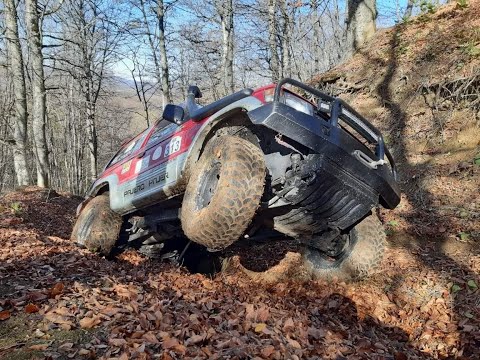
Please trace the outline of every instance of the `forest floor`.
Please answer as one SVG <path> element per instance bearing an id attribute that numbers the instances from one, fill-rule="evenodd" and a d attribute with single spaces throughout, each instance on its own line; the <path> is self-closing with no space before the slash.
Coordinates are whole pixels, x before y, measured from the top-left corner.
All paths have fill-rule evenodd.
<path id="1" fill-rule="evenodd" d="M 255 253 L 255 259 L 234 260 L 228 270 L 212 278 L 144 257 L 130 249 L 111 261 L 76 247 L 68 240 L 79 198 L 31 188 L 7 194 L 0 198 L 0 359 L 141 358 L 180 359 L 184 358 L 217 359 L 421 359 L 433 358 L 480 359 L 480 353 L 480 118 L 478 96 L 480 84 L 480 2 L 472 0 L 467 8 L 449 5 L 432 14 L 424 15 L 390 29 L 381 30 L 372 42 L 346 63 L 313 80 L 315 85 L 344 98 L 381 129 L 398 162 L 403 194 L 401 205 L 394 212 L 382 210 L 380 214 L 387 230 L 389 245 L 380 272 L 367 281 L 350 284 L 339 282 L 305 282 L 297 268 L 299 255 L 293 251 L 288 253 L 283 262 L 266 273 L 248 273 L 259 281 L 248 278 L 242 264 L 268 262 L 272 247 Z M 278 252 L 296 249 L 279 244 Z"/>
<path id="2" fill-rule="evenodd" d="M 0 359 L 69 359 L 73 358 L 162 359 L 248 359 L 412 359 L 441 358 L 476 359 L 480 357 L 480 254 L 455 246 L 438 250 L 434 242 L 418 242 L 407 234 L 397 233 L 389 235 L 390 245 L 379 273 L 366 281 L 352 284 L 303 281 L 298 277 L 292 281 L 285 276 L 264 282 L 254 281 L 236 266 L 212 278 L 141 256 L 131 249 L 111 261 L 72 245 L 68 239 L 79 198 L 35 188 L 28 188 L 2 196 L 0 202 Z M 280 266 L 287 270 L 282 273 L 299 273 L 295 262 L 299 255 L 291 251 Z"/>

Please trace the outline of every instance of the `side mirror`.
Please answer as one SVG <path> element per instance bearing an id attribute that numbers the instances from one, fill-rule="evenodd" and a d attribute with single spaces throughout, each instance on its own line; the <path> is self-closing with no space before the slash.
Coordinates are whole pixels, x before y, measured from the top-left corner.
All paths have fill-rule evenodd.
<path id="1" fill-rule="evenodd" d="M 171 104 L 167 104 L 164 109 L 163 114 L 163 119 L 173 123 L 180 124 L 182 123 L 184 115 L 184 109 L 181 107 L 177 105 Z"/>

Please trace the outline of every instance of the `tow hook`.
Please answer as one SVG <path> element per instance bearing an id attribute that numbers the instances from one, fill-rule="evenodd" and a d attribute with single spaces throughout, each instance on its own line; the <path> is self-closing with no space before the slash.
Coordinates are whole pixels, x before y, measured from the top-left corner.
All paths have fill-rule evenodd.
<path id="1" fill-rule="evenodd" d="M 382 166 L 386 164 L 385 160 L 381 159 L 377 161 L 375 161 L 372 159 L 367 155 L 361 151 L 360 150 L 356 150 L 353 152 L 353 156 L 363 164 L 368 167 L 372 169 L 376 169 L 379 167 L 377 166 Z"/>

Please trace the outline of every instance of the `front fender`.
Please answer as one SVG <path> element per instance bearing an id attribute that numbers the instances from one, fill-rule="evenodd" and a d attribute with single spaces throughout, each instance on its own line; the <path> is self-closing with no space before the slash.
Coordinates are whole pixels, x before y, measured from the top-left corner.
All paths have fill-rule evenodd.
<path id="1" fill-rule="evenodd" d="M 123 198 L 119 197 L 117 189 L 118 189 L 118 178 L 113 172 L 110 175 L 97 179 L 91 186 L 87 192 L 85 198 L 85 204 L 81 207 L 83 208 L 89 200 L 100 194 L 108 191 L 109 193 L 110 208 L 114 211 L 116 211 L 122 207 L 123 203 L 122 204 Z"/>
<path id="2" fill-rule="evenodd" d="M 263 104 L 260 100 L 253 96 L 249 96 L 233 103 L 212 115 L 204 122 L 194 138 L 191 146 L 187 153 L 187 157 L 182 170 L 182 175 L 185 185 L 188 180 L 190 169 L 198 160 L 205 145 L 206 140 L 208 139 L 215 126 L 233 117 L 237 114 L 251 111 L 262 106 Z"/>

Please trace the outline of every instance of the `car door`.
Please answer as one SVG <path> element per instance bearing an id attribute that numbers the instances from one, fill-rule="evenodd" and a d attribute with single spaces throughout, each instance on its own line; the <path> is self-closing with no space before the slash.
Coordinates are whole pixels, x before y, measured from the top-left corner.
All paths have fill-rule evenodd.
<path id="1" fill-rule="evenodd" d="M 154 202 L 163 196 L 162 190 L 164 186 L 175 182 L 178 177 L 177 166 L 173 166 L 169 161 L 169 155 L 179 151 L 181 146 L 181 136 L 173 136 L 181 129 L 178 125 L 161 119 L 154 127 L 147 139 L 140 152 L 133 158 L 129 171 L 131 171 L 130 178 L 123 188 L 125 203 L 129 209 L 138 209 Z"/>
<path id="2" fill-rule="evenodd" d="M 134 175 L 133 166 L 136 158 L 140 152 L 141 147 L 145 140 L 151 129 L 146 129 L 145 131 L 138 135 L 133 139 L 124 144 L 117 153 L 107 165 L 100 179 L 101 182 L 108 181 L 110 185 L 110 198 L 111 208 L 115 211 L 121 213 L 127 208 L 131 207 L 131 199 L 125 193 L 125 189 L 130 185 L 126 185 L 131 182 Z"/>

